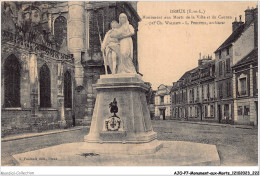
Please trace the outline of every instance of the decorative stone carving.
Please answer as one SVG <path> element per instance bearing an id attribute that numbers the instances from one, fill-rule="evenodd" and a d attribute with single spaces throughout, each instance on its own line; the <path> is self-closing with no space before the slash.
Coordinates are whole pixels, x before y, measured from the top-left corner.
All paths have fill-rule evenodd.
<path id="1" fill-rule="evenodd" d="M 106 119 L 105 118 L 104 125 L 104 130 L 102 131 L 117 131 L 122 130 L 122 122 L 120 118 L 118 117 L 112 117 L 114 116 L 110 117 Z"/>
<path id="2" fill-rule="evenodd" d="M 104 120 L 104 126 L 103 131 L 122 131 L 123 129 L 123 124 L 122 120 L 115 114 L 119 111 L 118 110 L 116 98 L 114 98 L 113 103 L 112 101 L 109 105 L 110 111 L 112 113 L 114 113 L 113 116 L 110 117 Z"/>

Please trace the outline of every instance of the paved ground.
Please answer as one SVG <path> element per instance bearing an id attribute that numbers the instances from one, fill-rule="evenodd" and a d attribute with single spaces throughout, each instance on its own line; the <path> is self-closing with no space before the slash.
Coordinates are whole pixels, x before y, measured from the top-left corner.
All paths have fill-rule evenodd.
<path id="1" fill-rule="evenodd" d="M 247 129 L 235 128 L 231 126 L 218 126 L 201 124 L 181 123 L 177 121 L 152 121 L 154 131 L 158 132 L 158 140 L 179 141 L 187 141 L 199 143 L 209 144 L 213 144 L 217 146 L 217 147 L 221 162 L 221 165 L 257 165 L 257 151 L 258 153 L 257 144 L 257 129 Z M 23 139 L 14 141 L 2 142 L 2 165 L 16 165 L 17 163 L 11 156 L 15 154 L 21 153 L 47 147 L 65 143 L 78 142 L 83 141 L 83 137 L 88 133 L 88 128 L 83 128 L 85 129 L 49 135 Z"/>
<path id="2" fill-rule="evenodd" d="M 257 165 L 258 153 L 258 144 L 257 137 L 258 129 L 247 129 L 235 128 L 231 126 L 214 126 L 214 124 L 210 125 L 193 124 L 187 123 L 183 123 L 176 121 L 152 121 L 154 127 L 154 131 L 158 132 L 158 140 L 164 140 L 187 141 L 208 144 L 213 144 L 217 146 L 217 147 L 221 162 L 221 165 L 231 166 L 232 165 Z"/>
<path id="3" fill-rule="evenodd" d="M 72 131 L 41 136 L 35 137 L 16 140 L 5 142 L 1 142 L 1 146 L 2 154 L 1 152 L 2 157 L 1 162 L 2 165 L 17 165 L 18 163 L 13 159 L 12 155 L 25 152 L 39 149 L 56 145 L 60 144 L 76 142 L 83 142 L 84 140 L 84 135 L 88 133 L 89 128 L 82 128 L 84 129 Z"/>
<path id="4" fill-rule="evenodd" d="M 152 141 L 154 142 L 136 145 L 137 144 L 90 144 L 84 142 L 68 143 L 59 145 L 37 150 L 14 155 L 12 156 L 18 161 L 21 166 L 220 166 L 220 161 L 219 156 L 215 145 L 204 144 L 191 142 L 175 141 Z M 75 148 L 77 150 L 71 150 L 71 148 Z M 137 156 L 136 153 L 142 152 Z M 124 149 L 120 150 L 123 145 Z M 97 148 L 102 150 L 96 151 Z M 161 144 L 164 146 L 161 148 Z"/>

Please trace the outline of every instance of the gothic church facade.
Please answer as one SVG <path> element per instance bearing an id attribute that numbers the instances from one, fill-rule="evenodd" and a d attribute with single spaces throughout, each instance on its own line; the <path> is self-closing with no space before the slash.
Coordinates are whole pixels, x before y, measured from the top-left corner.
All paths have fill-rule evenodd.
<path id="1" fill-rule="evenodd" d="M 109 29 L 111 20 L 118 20 L 119 13 L 125 13 L 128 17 L 130 23 L 135 29 L 136 33 L 133 37 L 134 49 L 134 57 L 133 62 L 138 72 L 137 38 L 138 24 L 140 19 L 136 11 L 136 2 L 76 2 L 72 1 L 66 2 L 21 2 L 2 2 L 1 6 L 2 38 L 1 43 L 2 47 L 1 54 L 1 77 L 2 81 L 1 88 L 1 112 L 2 136 L 12 134 L 46 130 L 50 129 L 63 128 L 79 125 L 85 125 L 90 123 L 95 101 L 95 91 L 92 85 L 96 83 L 99 78 L 100 74 L 104 74 L 104 64 L 100 48 L 100 41 Z"/>

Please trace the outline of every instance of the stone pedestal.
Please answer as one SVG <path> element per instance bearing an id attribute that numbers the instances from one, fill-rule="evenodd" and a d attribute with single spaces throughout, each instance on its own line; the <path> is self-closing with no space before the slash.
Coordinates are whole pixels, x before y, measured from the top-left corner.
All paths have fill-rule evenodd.
<path id="1" fill-rule="evenodd" d="M 94 87 L 97 91 L 96 101 L 89 134 L 83 138 L 87 144 L 83 147 L 92 152 L 103 153 L 112 153 L 116 150 L 120 150 L 120 153 L 143 153 L 152 153 L 158 150 L 163 145 L 157 141 L 157 134 L 153 131 L 151 123 L 149 110 L 147 104 L 145 92 L 148 88 L 144 83 L 140 75 L 134 74 L 126 74 L 124 75 L 102 75 Z M 112 130 L 105 129 L 105 125 L 113 115 L 110 111 L 109 105 L 115 98 L 117 102 L 118 111 L 117 115 L 121 122 L 118 129 L 113 127 Z M 115 122 L 112 127 L 117 125 Z"/>

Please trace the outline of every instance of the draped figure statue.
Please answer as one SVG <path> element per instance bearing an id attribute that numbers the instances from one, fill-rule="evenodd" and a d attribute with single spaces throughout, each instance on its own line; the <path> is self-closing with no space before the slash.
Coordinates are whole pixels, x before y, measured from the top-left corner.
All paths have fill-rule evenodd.
<path id="1" fill-rule="evenodd" d="M 103 50 L 105 54 L 104 58 L 107 62 L 109 66 L 112 73 L 113 74 L 115 74 L 136 73 L 136 71 L 133 62 L 133 42 L 131 36 L 133 36 L 135 33 L 133 26 L 129 24 L 127 17 L 123 12 L 119 16 L 119 25 L 118 23 L 114 21 L 110 24 L 112 29 L 107 32 L 101 46 L 102 52 Z"/>

